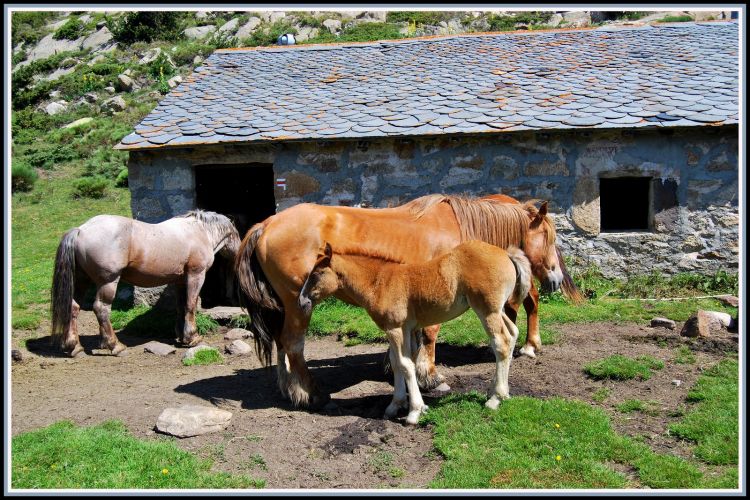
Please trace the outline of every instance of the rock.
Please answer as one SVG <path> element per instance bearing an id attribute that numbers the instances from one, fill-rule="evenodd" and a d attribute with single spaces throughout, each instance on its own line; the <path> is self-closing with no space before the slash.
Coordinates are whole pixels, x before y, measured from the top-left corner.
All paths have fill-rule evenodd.
<path id="1" fill-rule="evenodd" d="M 384 11 L 367 11 L 363 12 L 357 16 L 357 18 L 368 22 L 386 22 L 387 16 L 387 11 L 383 10 Z"/>
<path id="2" fill-rule="evenodd" d="M 106 60 L 106 56 L 103 55 L 103 54 L 99 54 L 94 57 L 88 62 L 87 61 L 87 66 L 92 67 L 96 64 Z"/>
<path id="3" fill-rule="evenodd" d="M 734 307 L 739 307 L 739 301 L 738 297 L 730 295 L 723 295 L 716 298 L 721 301 L 721 302 L 727 305 Z"/>
<path id="4" fill-rule="evenodd" d="M 113 36 L 112 34 L 106 26 L 99 28 L 95 33 L 90 35 L 84 39 L 81 45 L 82 49 L 90 49 L 94 50 L 107 44 L 112 40 Z"/>
<path id="5" fill-rule="evenodd" d="M 561 14 L 556 13 L 552 15 L 547 23 L 548 26 L 553 27 L 558 27 L 558 25 L 562 22 L 564 18 Z"/>
<path id="6" fill-rule="evenodd" d="M 176 347 L 172 346 L 159 342 L 153 341 L 144 344 L 144 352 L 147 352 L 159 355 L 160 356 L 165 356 L 176 352 Z"/>
<path id="7" fill-rule="evenodd" d="M 681 384 L 682 383 L 681 380 L 675 379 L 674 378 L 671 382 L 674 386 L 679 387 Z"/>
<path id="8" fill-rule="evenodd" d="M 127 106 L 127 104 L 121 96 L 116 96 L 105 101 L 102 105 L 102 110 L 110 112 L 123 111 Z"/>
<path id="9" fill-rule="evenodd" d="M 245 329 L 239 328 L 233 328 L 225 333 L 224 338 L 226 340 L 235 340 L 244 339 L 248 338 L 252 336 L 251 332 Z"/>
<path id="10" fill-rule="evenodd" d="M 143 65 L 148 64 L 152 62 L 157 59 L 162 52 L 161 48 L 156 48 L 148 50 L 138 62 L 138 64 Z"/>
<path id="11" fill-rule="evenodd" d="M 203 20 L 207 19 L 210 15 L 210 13 L 205 11 L 195 12 L 195 18 L 198 20 Z"/>
<path id="12" fill-rule="evenodd" d="M 116 91 L 116 89 L 115 88 L 111 86 L 106 86 L 104 90 L 108 93 L 110 94 L 114 94 Z"/>
<path id="13" fill-rule="evenodd" d="M 54 90 L 49 93 L 49 97 L 52 99 L 56 99 L 56 98 L 60 97 L 61 93 L 62 92 L 58 90 Z"/>
<path id="14" fill-rule="evenodd" d="M 179 74 L 167 81 L 169 87 L 172 88 L 176 87 L 178 84 L 182 82 L 182 78 Z"/>
<path id="15" fill-rule="evenodd" d="M 67 129 L 71 128 L 75 128 L 79 126 L 84 125 L 93 121 L 93 117 L 84 117 L 68 124 L 63 126 L 62 128 L 66 128 Z"/>
<path id="16" fill-rule="evenodd" d="M 232 413 L 228 411 L 216 408 L 197 405 L 184 405 L 179 408 L 168 408 L 163 411 L 158 418 L 156 425 L 156 429 L 161 432 L 179 437 L 190 437 L 218 431 L 224 429 L 232 417 Z"/>
<path id="17" fill-rule="evenodd" d="M 339 20 L 331 19 L 327 19 L 322 22 L 324 27 L 328 29 L 331 34 L 336 34 L 341 28 L 341 21 Z"/>
<path id="18" fill-rule="evenodd" d="M 219 27 L 219 32 L 225 32 L 234 33 L 237 29 L 239 23 L 239 19 L 237 18 L 236 18 L 231 19 L 231 20 Z"/>
<path id="19" fill-rule="evenodd" d="M 65 39 L 59 40 L 54 40 L 52 32 L 50 34 L 41 39 L 29 54 L 26 60 L 19 64 L 19 66 L 27 64 L 36 60 L 47 58 L 55 54 L 67 51 L 75 51 L 80 50 L 82 38 L 75 40 L 69 40 Z"/>
<path id="20" fill-rule="evenodd" d="M 120 74 L 117 78 L 117 87 L 122 91 L 129 92 L 133 90 L 134 86 L 134 81 L 128 76 L 124 74 Z"/>
<path id="21" fill-rule="evenodd" d="M 127 76 L 132 76 L 132 70 L 129 68 L 122 73 Z"/>
<path id="22" fill-rule="evenodd" d="M 94 92 L 90 92 L 88 93 L 87 93 L 83 96 L 85 101 L 89 103 L 95 103 L 98 99 L 98 95 Z"/>
<path id="23" fill-rule="evenodd" d="M 69 68 L 73 67 L 77 65 L 79 61 L 77 59 L 70 57 L 67 58 L 60 62 L 60 67 L 63 68 Z"/>
<path id="24" fill-rule="evenodd" d="M 182 359 L 185 360 L 194 358 L 196 353 L 200 351 L 207 350 L 216 350 L 216 348 L 210 346 L 204 343 L 198 345 L 187 349 L 183 355 Z"/>
<path id="25" fill-rule="evenodd" d="M 52 102 L 44 108 L 45 112 L 49 115 L 55 115 L 59 113 L 67 110 L 67 103 L 61 100 L 61 101 Z"/>
<path id="26" fill-rule="evenodd" d="M 189 39 L 198 40 L 206 37 L 215 31 L 216 31 L 216 27 L 212 25 L 207 26 L 195 27 L 188 28 L 183 31 L 184 35 Z"/>
<path id="27" fill-rule="evenodd" d="M 257 28 L 261 23 L 261 19 L 257 17 L 250 17 L 248 21 L 237 31 L 236 36 L 240 41 L 245 39 L 249 37 Z"/>
<path id="28" fill-rule="evenodd" d="M 273 12 L 265 12 L 261 14 L 261 18 L 267 22 L 272 24 L 286 17 L 286 13 L 279 11 L 275 11 Z"/>
<path id="29" fill-rule="evenodd" d="M 193 65 L 196 66 L 200 64 L 204 61 L 204 58 L 202 56 L 198 55 L 196 55 L 193 60 Z"/>
<path id="30" fill-rule="evenodd" d="M 39 81 L 52 81 L 56 80 L 62 76 L 72 73 L 75 69 L 75 67 L 70 67 L 66 68 L 60 67 L 48 75 L 38 78 Z"/>
<path id="31" fill-rule="evenodd" d="M 106 21 L 104 20 L 103 20 L 96 23 L 96 29 L 99 30 L 107 25 Z"/>
<path id="32" fill-rule="evenodd" d="M 12 360 L 15 362 L 19 362 L 23 360 L 23 356 L 20 350 L 14 349 L 13 349 L 11 353 Z"/>
<path id="33" fill-rule="evenodd" d="M 566 12 L 563 16 L 563 20 L 567 22 L 566 27 L 573 27 L 575 28 L 589 26 L 591 23 L 591 18 L 589 13 L 584 11 L 572 11 L 570 12 Z"/>
<path id="34" fill-rule="evenodd" d="M 246 355 L 252 352 L 250 345 L 243 341 L 238 339 L 229 344 L 225 346 L 225 350 L 228 354 L 233 355 Z"/>
<path id="35" fill-rule="evenodd" d="M 209 316 L 213 319 L 220 323 L 228 323 L 234 317 L 238 316 L 243 315 L 243 311 L 240 307 L 222 306 L 202 310 L 200 312 Z"/>
<path id="36" fill-rule="evenodd" d="M 719 312 L 700 310 L 688 319 L 685 323 L 680 333 L 681 336 L 690 337 L 699 337 L 708 338 L 713 333 L 727 327 L 732 324 L 732 319 L 728 314 Z"/>
<path id="37" fill-rule="evenodd" d="M 296 36 L 297 41 L 301 42 L 317 37 L 319 33 L 319 29 L 313 27 L 306 26 L 299 28 L 298 33 Z"/>
<path id="38" fill-rule="evenodd" d="M 666 318 L 660 317 L 656 317 L 651 320 L 650 326 L 653 328 L 658 327 L 668 328 L 673 331 L 676 327 L 676 323 L 672 320 Z"/>

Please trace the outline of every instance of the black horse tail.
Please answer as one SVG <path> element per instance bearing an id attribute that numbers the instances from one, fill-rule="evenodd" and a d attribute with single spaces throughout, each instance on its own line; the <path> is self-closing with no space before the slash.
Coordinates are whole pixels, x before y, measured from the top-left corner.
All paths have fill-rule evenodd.
<path id="1" fill-rule="evenodd" d="M 578 306 L 583 303 L 585 299 L 579 288 L 575 284 L 568 272 L 565 265 L 563 257 L 558 247 L 556 247 L 557 256 L 560 267 L 563 274 L 563 280 L 561 284 L 561 291 L 564 296 Z"/>
<path id="2" fill-rule="evenodd" d="M 74 228 L 64 234 L 58 247 L 56 255 L 51 294 L 52 324 L 51 339 L 53 344 L 57 344 L 64 348 L 63 343 L 68 333 L 72 316 L 72 303 L 74 291 L 75 269 L 75 243 L 79 233 L 79 228 Z"/>
<path id="3" fill-rule="evenodd" d="M 271 366 L 274 339 L 282 330 L 284 318 L 284 310 L 279 298 L 265 275 L 255 254 L 257 242 L 266 226 L 261 222 L 250 228 L 242 241 L 235 259 L 235 272 L 238 280 L 240 305 L 248 312 L 251 322 L 256 350 L 259 359 L 264 366 Z"/>

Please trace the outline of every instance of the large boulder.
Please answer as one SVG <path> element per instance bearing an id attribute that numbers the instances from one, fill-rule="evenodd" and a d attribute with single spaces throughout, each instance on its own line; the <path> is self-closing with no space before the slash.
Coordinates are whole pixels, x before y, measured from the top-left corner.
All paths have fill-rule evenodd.
<path id="1" fill-rule="evenodd" d="M 207 26 L 193 27 L 185 29 L 183 33 L 188 39 L 195 40 L 203 39 L 204 38 L 216 31 L 216 27 L 212 25 Z"/>
<path id="2" fill-rule="evenodd" d="M 250 17 L 248 21 L 237 31 L 236 36 L 238 39 L 242 40 L 249 37 L 258 27 L 261 23 L 261 19 L 257 17 Z"/>
<path id="3" fill-rule="evenodd" d="M 67 129 L 71 128 L 75 128 L 79 126 L 87 124 L 93 121 L 93 117 L 84 117 L 67 124 L 62 127 Z"/>
<path id="4" fill-rule="evenodd" d="M 178 408 L 168 408 L 163 411 L 158 418 L 156 425 L 157 430 L 164 433 L 183 438 L 219 431 L 225 428 L 232 416 L 231 412 L 216 408 L 197 405 L 185 405 Z"/>
<path id="5" fill-rule="evenodd" d="M 127 104 L 121 96 L 116 96 L 105 101 L 102 105 L 102 110 L 106 112 L 112 113 L 124 110 L 127 106 Z"/>
<path id="6" fill-rule="evenodd" d="M 224 24 L 220 27 L 219 28 L 219 32 L 221 32 L 234 33 L 237 29 L 239 23 L 239 19 L 238 18 L 234 18 Z"/>
<path id="7" fill-rule="evenodd" d="M 45 112 L 49 115 L 55 115 L 59 113 L 67 111 L 67 102 L 63 100 L 51 102 L 44 108 Z"/>
<path id="8" fill-rule="evenodd" d="M 327 19 L 322 22 L 324 27 L 328 29 L 331 34 L 335 34 L 341 30 L 342 25 L 340 20 L 332 19 Z"/>
<path id="9" fill-rule="evenodd" d="M 84 37 L 82 37 L 76 40 L 69 40 L 65 39 L 57 40 L 53 39 L 53 34 L 49 34 L 40 40 L 28 55 L 26 60 L 20 63 L 19 66 L 24 65 L 37 60 L 44 59 L 56 54 L 67 51 L 76 51 L 80 49 Z"/>
<path id="10" fill-rule="evenodd" d="M 571 27 L 576 28 L 589 26 L 591 23 L 591 17 L 589 13 L 584 11 L 572 11 L 570 12 L 566 12 L 563 16 L 563 20 L 567 23 L 565 27 Z"/>
<path id="11" fill-rule="evenodd" d="M 733 320 L 729 314 L 720 312 L 700 310 L 688 319 L 683 326 L 680 335 L 687 337 L 699 337 L 706 338 L 725 329 L 730 329 L 734 328 L 737 320 Z"/>
<path id="12" fill-rule="evenodd" d="M 113 36 L 112 34 L 106 26 L 105 26 L 100 29 L 84 39 L 81 45 L 82 49 L 90 49 L 94 50 L 97 48 L 102 47 L 109 43 L 112 40 Z"/>
<path id="13" fill-rule="evenodd" d="M 117 78 L 117 87 L 122 91 L 128 92 L 132 91 L 135 85 L 133 79 L 129 76 L 124 74 L 120 74 Z"/>

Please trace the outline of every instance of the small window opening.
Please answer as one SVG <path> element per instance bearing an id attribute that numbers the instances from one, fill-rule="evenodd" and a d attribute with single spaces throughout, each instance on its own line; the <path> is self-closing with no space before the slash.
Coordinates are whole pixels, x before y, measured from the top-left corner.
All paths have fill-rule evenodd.
<path id="1" fill-rule="evenodd" d="M 637 231 L 650 231 L 650 215 L 651 177 L 620 177 L 618 178 L 600 178 L 600 226 L 602 232 Z"/>

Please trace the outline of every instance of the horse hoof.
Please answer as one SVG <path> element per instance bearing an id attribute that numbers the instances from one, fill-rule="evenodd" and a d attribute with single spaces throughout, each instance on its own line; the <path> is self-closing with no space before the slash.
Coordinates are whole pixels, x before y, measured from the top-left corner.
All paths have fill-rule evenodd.
<path id="1" fill-rule="evenodd" d="M 519 353 L 533 359 L 536 358 L 536 355 L 533 347 L 525 346 L 520 349 Z"/>
<path id="2" fill-rule="evenodd" d="M 195 336 L 190 339 L 183 342 L 187 347 L 193 347 L 197 345 L 204 340 L 202 336 L 198 335 L 196 336 Z"/>
<path id="3" fill-rule="evenodd" d="M 84 350 L 81 344 L 77 344 L 73 349 L 73 350 L 68 353 L 68 356 L 72 358 L 78 357 L 80 354 L 84 353 Z"/>
<path id="4" fill-rule="evenodd" d="M 422 413 L 421 409 L 416 411 L 410 412 L 406 418 L 406 424 L 411 426 L 415 426 L 418 424 L 419 418 Z"/>
<path id="5" fill-rule="evenodd" d="M 111 350 L 111 354 L 115 356 L 119 356 L 124 355 L 127 348 L 124 344 L 118 342 L 116 346 Z"/>
<path id="6" fill-rule="evenodd" d="M 492 410 L 496 410 L 499 407 L 500 401 L 497 397 L 491 397 L 485 404 L 486 407 Z"/>
<path id="7" fill-rule="evenodd" d="M 432 392 L 439 393 L 445 393 L 450 392 L 451 388 L 447 383 L 443 382 L 432 391 Z"/>
<path id="8" fill-rule="evenodd" d="M 318 410 L 323 409 L 329 404 L 331 399 L 329 394 L 320 393 L 311 396 L 310 399 L 309 408 L 313 410 Z"/>

